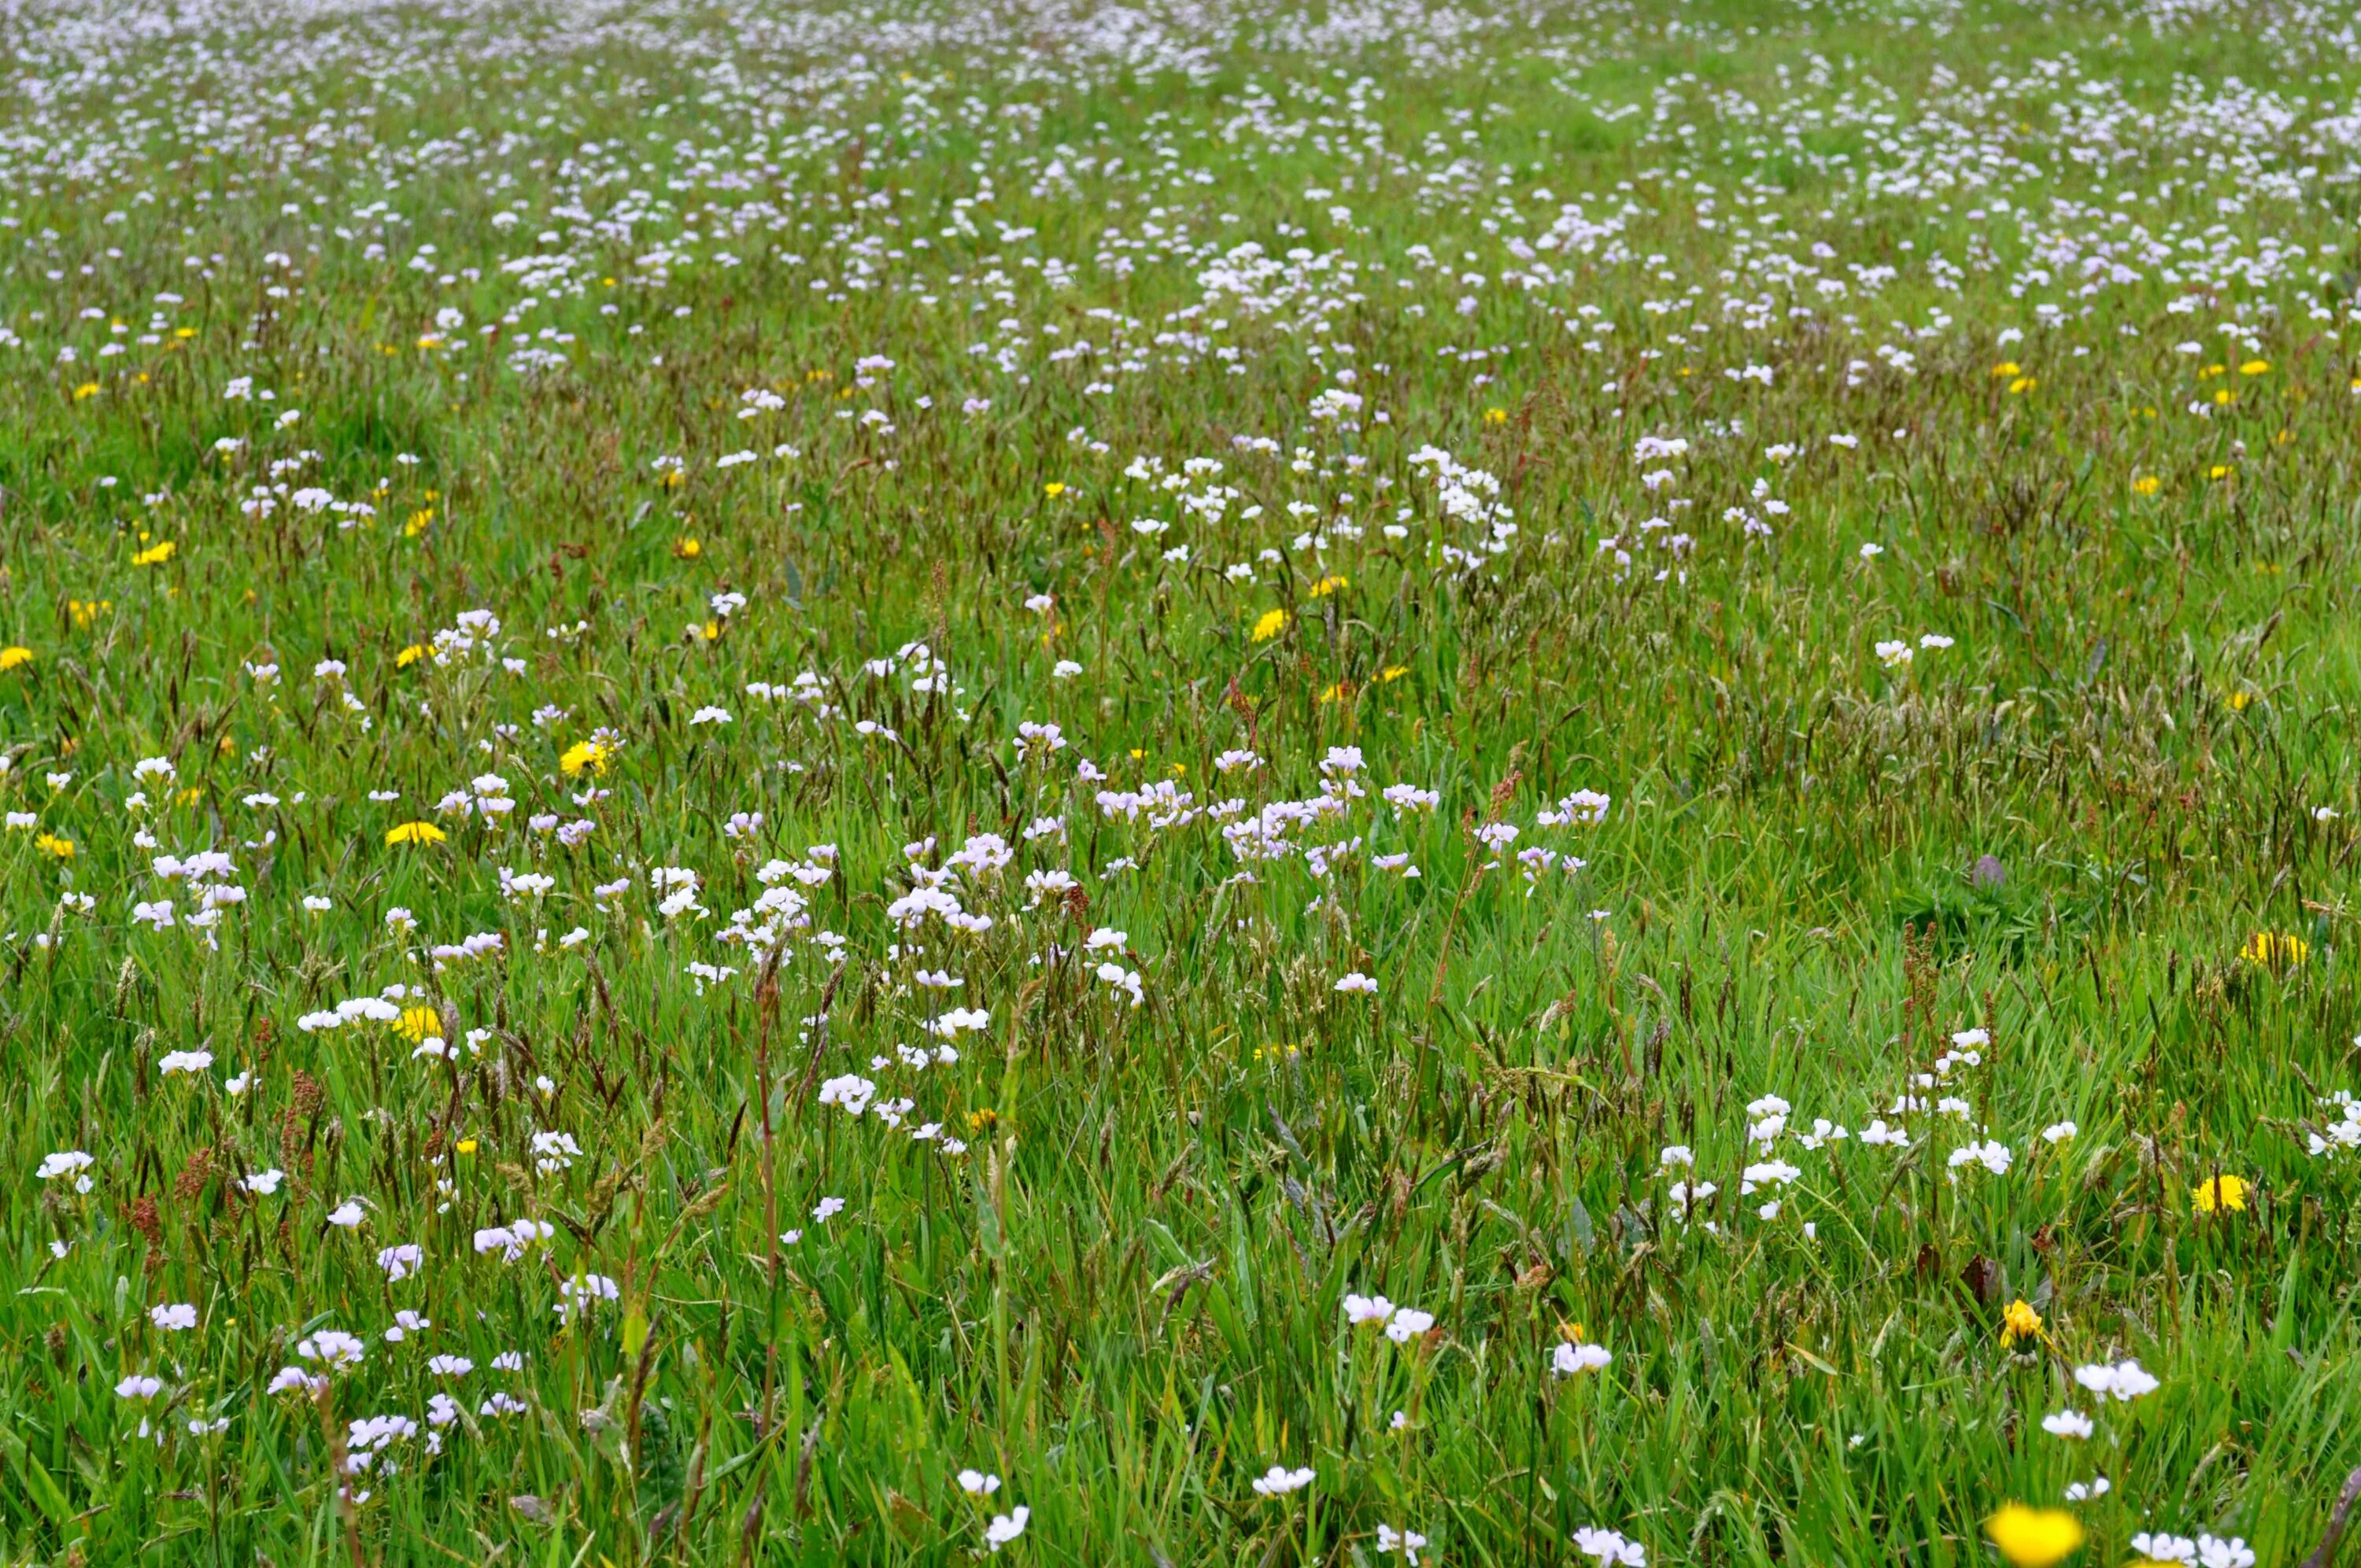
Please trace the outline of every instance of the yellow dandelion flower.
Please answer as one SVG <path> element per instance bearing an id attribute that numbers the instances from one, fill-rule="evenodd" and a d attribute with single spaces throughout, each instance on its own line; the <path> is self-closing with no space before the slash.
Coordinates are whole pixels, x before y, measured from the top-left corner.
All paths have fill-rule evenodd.
<path id="1" fill-rule="evenodd" d="M 2073 1515 L 2060 1508 L 2034 1509 L 2017 1502 L 2006 1504 L 1985 1521 L 1985 1531 L 2004 1558 L 2016 1568 L 2048 1568 L 2070 1556 L 2084 1543 L 2084 1530 Z"/>
<path id="2" fill-rule="evenodd" d="M 395 662 L 397 668 L 405 668 L 425 657 L 428 651 L 423 644 L 412 644 L 405 647 L 397 653 Z"/>
<path id="3" fill-rule="evenodd" d="M 1349 586 L 1349 578 L 1341 575 L 1332 575 L 1320 579 L 1310 587 L 1307 594 L 1312 598 L 1322 598 Z"/>
<path id="4" fill-rule="evenodd" d="M 1506 410 L 1497 407 L 1487 408 L 1484 416 L 1484 422 L 1488 424 L 1497 425 L 1505 423 L 1508 417 Z"/>
<path id="5" fill-rule="evenodd" d="M 2038 1338 L 2044 1326 L 2042 1317 L 2026 1302 L 2021 1299 L 2012 1301 L 2004 1313 L 2001 1334 L 2004 1344 L 2014 1344 L 2022 1340 Z"/>
<path id="6" fill-rule="evenodd" d="M 2217 464 L 2211 466 L 2208 472 L 2209 479 L 2221 480 L 2230 477 L 2232 470 L 2229 466 Z"/>
<path id="7" fill-rule="evenodd" d="M 563 773 L 569 777 L 576 776 L 588 770 L 598 775 L 606 774 L 612 753 L 611 749 L 598 742 L 587 740 L 577 743 L 564 753 L 559 762 Z"/>
<path id="8" fill-rule="evenodd" d="M 0 647 L 0 673 L 12 671 L 32 662 L 35 656 L 29 648 L 19 645 Z"/>
<path id="9" fill-rule="evenodd" d="M 2301 966 L 2309 958 L 2309 943 L 2295 935 L 2258 932 L 2252 935 L 2241 949 L 2240 957 L 2247 961 L 2266 968 L 2281 969 Z"/>
<path id="10" fill-rule="evenodd" d="M 402 1010 L 395 1026 L 403 1036 L 414 1044 L 437 1032 L 440 1026 L 439 1015 L 433 1008 L 425 1006 L 413 1006 Z"/>
<path id="11" fill-rule="evenodd" d="M 2240 375 L 2252 377 L 2268 372 L 2271 367 L 2268 362 L 2258 358 L 2250 360 L 2241 364 L 2238 367 Z"/>
<path id="12" fill-rule="evenodd" d="M 1380 673 L 1379 678 L 1381 682 L 1390 684 L 1411 672 L 1408 665 L 1391 665 L 1384 668 Z"/>
<path id="13" fill-rule="evenodd" d="M 2082 1522 L 2064 1509 L 2030 1509 L 2020 1502 L 2010 1502 L 1983 1521 L 1983 1531 L 2016 1568 L 2049 1568 L 2049 1563 L 2062 1563 L 2082 1546 Z"/>
<path id="14" fill-rule="evenodd" d="M 1275 609 L 1264 613 L 1257 621 L 1252 630 L 1252 640 L 1257 642 L 1266 641 L 1279 635 L 1287 624 L 1288 615 L 1284 609 Z"/>
<path id="15" fill-rule="evenodd" d="M 132 565 L 138 566 L 159 565 L 172 558 L 177 549 L 175 542 L 167 540 L 156 543 L 135 554 L 132 559 Z"/>
<path id="16" fill-rule="evenodd" d="M 434 508 L 427 507 L 412 511 L 404 522 L 403 532 L 405 538 L 414 538 L 425 532 L 434 521 Z"/>
<path id="17" fill-rule="evenodd" d="M 456 1146 L 456 1151 L 462 1155 L 471 1155 L 477 1152 L 479 1141 L 473 1137 L 460 1139 Z"/>
<path id="18" fill-rule="evenodd" d="M 1061 495 L 1066 490 L 1066 486 L 1062 482 L 1051 481 L 1046 483 L 1044 487 L 1044 492 L 1047 497 L 1054 499 Z"/>
<path id="19" fill-rule="evenodd" d="M 2158 492 L 2161 487 L 2160 477 L 2153 475 L 2147 475 L 2136 478 L 2132 487 L 2136 494 L 2145 497 L 2154 496 Z"/>
<path id="20" fill-rule="evenodd" d="M 2250 1189 L 2248 1182 L 2236 1175 L 2218 1174 L 2194 1188 L 2191 1193 L 2192 1212 L 2201 1214 L 2243 1212 L 2246 1209 Z"/>
<path id="21" fill-rule="evenodd" d="M 2022 374 L 2022 369 L 2018 363 L 2012 360 L 2004 360 L 1993 366 L 1991 373 L 1995 378 L 2014 378 Z"/>
<path id="22" fill-rule="evenodd" d="M 2037 378 L 2028 376 L 2024 376 L 2012 380 L 2007 389 L 2008 392 L 2013 395 L 2020 394 L 2032 390 L 2038 385 Z"/>
<path id="23" fill-rule="evenodd" d="M 37 849 L 60 860 L 71 860 L 77 854 L 77 844 L 71 839 L 44 832 L 36 836 L 35 844 Z"/>
<path id="24" fill-rule="evenodd" d="M 390 846 L 412 843 L 429 845 L 444 842 L 447 837 L 444 830 L 430 823 L 420 821 L 412 821 L 397 826 L 387 832 L 384 841 Z"/>
<path id="25" fill-rule="evenodd" d="M 702 550 L 700 542 L 693 536 L 684 536 L 675 541 L 673 549 L 675 555 L 683 559 L 695 559 L 701 555 Z"/>

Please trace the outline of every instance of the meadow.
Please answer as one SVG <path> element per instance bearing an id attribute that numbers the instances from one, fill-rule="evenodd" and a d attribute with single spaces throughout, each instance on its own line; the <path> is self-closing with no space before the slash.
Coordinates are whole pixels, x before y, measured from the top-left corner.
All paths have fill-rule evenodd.
<path id="1" fill-rule="evenodd" d="M 11 1564 L 899 1563 L 2329 1566 L 2361 1480 L 2361 1001 L 2343 962 L 2361 832 L 2361 15 L 2313 0 L 20 0 L 0 16 L 0 1560 Z"/>

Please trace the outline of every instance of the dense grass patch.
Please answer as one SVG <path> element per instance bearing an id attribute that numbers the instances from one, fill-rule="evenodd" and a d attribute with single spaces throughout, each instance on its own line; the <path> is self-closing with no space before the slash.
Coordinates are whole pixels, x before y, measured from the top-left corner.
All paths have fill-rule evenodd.
<path id="1" fill-rule="evenodd" d="M 868 6 L 36 7 L 0 18 L 0 1547 L 11 1563 L 2297 1563 L 2355 1465 L 2360 1004 L 2346 978 L 2360 688 L 2354 16 L 2312 5 L 1719 5 L 1126 8 Z"/>

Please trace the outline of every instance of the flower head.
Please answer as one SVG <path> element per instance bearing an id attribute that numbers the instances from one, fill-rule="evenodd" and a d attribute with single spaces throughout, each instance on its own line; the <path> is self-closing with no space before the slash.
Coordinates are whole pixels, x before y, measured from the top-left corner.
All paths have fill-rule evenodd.
<path id="1" fill-rule="evenodd" d="M 1985 1520 L 1985 1532 L 2007 1562 L 2018 1568 L 2050 1568 L 2078 1550 L 2085 1540 L 2082 1527 L 2071 1513 L 2055 1508 L 2036 1509 L 2012 1501 Z"/>
<path id="2" fill-rule="evenodd" d="M 2242 959 L 2257 966 L 2276 970 L 2288 970 L 2303 965 L 2309 958 L 2309 943 L 2301 938 L 2290 934 L 2257 932 L 2250 936 L 2240 953 Z"/>
<path id="3" fill-rule="evenodd" d="M 2001 1335 L 2004 1344 L 2014 1344 L 2022 1340 L 2038 1338 L 2044 1325 L 2040 1314 L 2022 1299 L 2011 1302 L 2004 1313 Z"/>
<path id="4" fill-rule="evenodd" d="M 2077 1384 L 2092 1392 L 2110 1397 L 2120 1402 L 2130 1402 L 2154 1391 L 2161 1386 L 2159 1380 L 2141 1367 L 2136 1360 L 2126 1360 L 2119 1364 L 2094 1364 L 2079 1366 L 2074 1375 Z"/>
<path id="5" fill-rule="evenodd" d="M 2218 1174 L 2194 1187 L 2191 1192 L 2192 1211 L 2200 1214 L 2242 1212 L 2247 1207 L 2250 1187 L 2246 1180 L 2235 1175 Z"/>
<path id="6" fill-rule="evenodd" d="M 1020 1505 L 1006 1515 L 995 1515 L 987 1527 L 985 1538 L 991 1551 L 995 1554 L 1005 1545 L 1015 1541 L 1023 1534 L 1029 1516 L 1029 1507 Z"/>
<path id="7" fill-rule="evenodd" d="M 1565 1376 L 1604 1370 L 1613 1361 L 1612 1354 L 1600 1345 L 1589 1343 L 1560 1343 L 1554 1350 L 1552 1360 L 1553 1376 Z"/>
<path id="8" fill-rule="evenodd" d="M 1252 1489 L 1259 1495 L 1268 1497 L 1279 1497 L 1293 1492 L 1310 1485 L 1315 1477 L 1315 1470 L 1307 1466 L 1290 1471 L 1282 1465 L 1272 1465 L 1265 1475 L 1252 1481 Z"/>
<path id="9" fill-rule="evenodd" d="M 1618 1531 L 1594 1527 L 1583 1527 L 1576 1530 L 1575 1539 L 1577 1551 L 1597 1560 L 1602 1568 L 1643 1568 L 1646 1561 L 1643 1544 L 1630 1540 Z"/>
<path id="10" fill-rule="evenodd" d="M 597 740 L 587 740 L 577 743 L 561 755 L 560 765 L 563 773 L 570 777 L 578 775 L 587 770 L 598 775 L 605 775 L 613 753 L 612 748 Z"/>

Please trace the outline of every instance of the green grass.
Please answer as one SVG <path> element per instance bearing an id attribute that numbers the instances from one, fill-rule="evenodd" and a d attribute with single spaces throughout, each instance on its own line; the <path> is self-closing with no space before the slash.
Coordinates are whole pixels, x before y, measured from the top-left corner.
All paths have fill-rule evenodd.
<path id="1" fill-rule="evenodd" d="M 2361 806 L 2353 208 L 2352 67 L 2327 18 L 2294 10 L 1577 4 L 1518 12 L 952 8 L 865 8 L 11 16 L 0 119 L 0 1551 L 10 1563 L 1566 1563 L 1609 1529 L 1664 1564 L 1990 1563 L 2002 1504 L 2070 1509 L 2101 1565 L 2151 1531 L 2297 1563 L 2355 1465 L 2361 1147 L 2334 1147 L 2361 1016 L 2343 960 Z M 2117 1402 L 2074 1376 L 2132 1357 L 2159 1387 Z M 1345 1306 L 1378 1294 L 1433 1321 L 1395 1342 Z M 1612 797 L 1597 820 L 1543 821 L 1582 789 Z M 1552 1374 L 1569 1341 L 1612 1353 L 1603 1370 Z"/>

